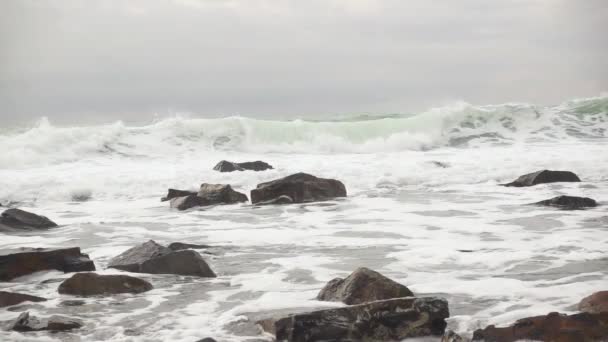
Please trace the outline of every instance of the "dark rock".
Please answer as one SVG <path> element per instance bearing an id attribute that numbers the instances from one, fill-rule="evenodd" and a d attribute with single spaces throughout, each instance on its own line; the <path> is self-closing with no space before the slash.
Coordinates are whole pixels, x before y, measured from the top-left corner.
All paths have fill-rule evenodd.
<path id="1" fill-rule="evenodd" d="M 174 198 L 187 196 L 192 195 L 196 195 L 196 192 L 184 190 L 170 189 L 168 189 L 168 192 L 166 196 L 161 198 L 161 201 L 166 201 L 170 200 Z"/>
<path id="2" fill-rule="evenodd" d="M 187 249 L 199 249 L 210 248 L 213 246 L 206 245 L 192 244 L 177 242 L 173 242 L 167 247 L 170 249 L 174 251 L 182 250 Z"/>
<path id="3" fill-rule="evenodd" d="M 174 251 L 151 240 L 143 244 L 134 247 L 124 252 L 110 261 L 108 267 L 119 269 L 131 272 L 157 274 L 167 274 L 188 275 L 204 277 L 217 277 L 214 273 L 203 259 L 200 254 L 192 250 L 188 250 Z"/>
<path id="4" fill-rule="evenodd" d="M 57 270 L 65 272 L 63 273 L 86 271 L 95 271 L 95 264 L 90 260 L 86 254 L 82 254 L 78 247 L 60 249 L 22 248 L 15 250 L 11 250 L 0 253 L 0 281 L 7 281 L 11 279 L 44 270 Z"/>
<path id="5" fill-rule="evenodd" d="M 292 315 L 278 320 L 269 319 L 258 322 L 265 331 L 276 335 L 277 341 L 296 341 L 300 342 L 325 341 L 396 341 L 412 337 L 433 336 L 441 336 L 444 332 L 446 325 L 445 319 L 449 316 L 448 304 L 444 299 L 434 298 L 418 298 L 408 297 L 378 301 L 370 303 L 339 308 L 316 311 L 308 313 Z"/>
<path id="6" fill-rule="evenodd" d="M 431 162 L 434 166 L 442 168 L 447 168 L 451 166 L 447 163 L 438 161 L 431 161 L 430 164 Z"/>
<path id="7" fill-rule="evenodd" d="M 583 312 L 593 313 L 608 312 L 608 291 L 600 291 L 582 299 L 578 306 L 578 309 Z"/>
<path id="8" fill-rule="evenodd" d="M 22 332 L 37 331 L 47 330 L 52 331 L 64 331 L 81 328 L 83 324 L 81 320 L 55 315 L 52 316 L 47 319 L 41 319 L 29 315 L 29 312 L 24 312 L 12 323 L 10 330 Z"/>
<path id="9" fill-rule="evenodd" d="M 106 294 L 131 293 L 142 293 L 150 290 L 154 287 L 148 282 L 141 279 L 125 275 L 99 275 L 95 273 L 78 273 L 61 283 L 58 289 L 58 293 L 82 296 L 92 296 Z"/>
<path id="10" fill-rule="evenodd" d="M 259 171 L 263 171 L 269 169 L 274 169 L 271 165 L 265 162 L 261 161 L 248 162 L 236 163 L 223 160 L 216 165 L 213 169 L 214 170 L 221 172 L 246 171 L 245 170 Z"/>
<path id="11" fill-rule="evenodd" d="M 47 299 L 35 296 L 25 294 L 8 292 L 4 291 L 0 291 L 0 307 L 5 307 L 15 305 L 24 302 L 28 301 L 33 302 L 39 302 L 46 301 Z"/>
<path id="12" fill-rule="evenodd" d="M 561 314 L 554 312 L 544 316 L 539 316 L 521 319 L 511 326 L 502 328 L 497 328 L 492 325 L 485 328 L 476 330 L 473 335 L 473 341 L 482 340 L 488 342 L 512 342 L 526 339 L 527 340 L 553 341 L 566 342 L 597 341 L 606 341 L 608 338 L 608 312 L 598 313 L 600 314 L 582 313 L 570 315 Z"/>
<path id="13" fill-rule="evenodd" d="M 407 287 L 392 280 L 378 273 L 367 268 L 358 268 L 345 279 L 340 278 L 336 278 L 327 283 L 317 296 L 317 300 L 330 301 L 339 301 L 350 305 L 395 298 L 415 296 Z"/>
<path id="14" fill-rule="evenodd" d="M 538 184 L 560 182 L 579 182 L 581 181 L 577 175 L 572 172 L 568 171 L 559 171 L 543 170 L 521 176 L 513 182 L 502 185 L 509 187 L 522 187 L 533 186 Z"/>
<path id="15" fill-rule="evenodd" d="M 251 191 L 251 199 L 253 204 L 275 200 L 282 196 L 287 196 L 295 203 L 300 203 L 327 200 L 338 197 L 346 197 L 346 190 L 344 184 L 337 180 L 319 178 L 309 174 L 303 173 L 298 173 L 286 177 L 269 182 L 258 184 L 256 189 Z"/>
<path id="16" fill-rule="evenodd" d="M 447 330 L 449 331 L 446 331 L 441 340 L 441 342 L 467 342 L 471 340 L 464 338 L 457 334 L 453 331 L 451 330 Z"/>
<path id="17" fill-rule="evenodd" d="M 292 198 L 286 195 L 282 195 L 278 197 L 271 199 L 267 201 L 262 201 L 255 204 L 259 205 L 274 205 L 291 204 L 294 202 Z"/>
<path id="18" fill-rule="evenodd" d="M 207 337 L 209 338 L 205 338 L 198 341 L 196 342 L 218 342 L 215 339 L 211 338 Z"/>
<path id="19" fill-rule="evenodd" d="M 231 204 L 249 201 L 246 195 L 233 190 L 231 186 L 226 184 L 209 184 L 205 183 L 201 185 L 199 192 L 195 195 L 189 195 L 181 197 L 176 197 L 171 200 L 171 207 L 180 210 L 184 210 L 198 206 L 204 206 L 222 204 Z"/>
<path id="20" fill-rule="evenodd" d="M 20 230 L 45 229 L 56 227 L 58 225 L 46 217 L 37 215 L 23 210 L 11 208 L 4 211 L 0 217 L 0 231 L 17 229 Z"/>
<path id="21" fill-rule="evenodd" d="M 590 198 L 585 197 L 565 196 L 559 196 L 551 199 L 546 200 L 535 203 L 535 205 L 550 206 L 556 207 L 564 209 L 573 210 L 581 209 L 589 207 L 597 207 L 597 202 Z"/>
<path id="22" fill-rule="evenodd" d="M 194 207 L 205 206 L 210 204 L 203 199 L 194 194 L 195 195 L 190 195 L 186 196 L 173 198 L 170 203 L 170 207 L 180 210 L 186 210 Z"/>

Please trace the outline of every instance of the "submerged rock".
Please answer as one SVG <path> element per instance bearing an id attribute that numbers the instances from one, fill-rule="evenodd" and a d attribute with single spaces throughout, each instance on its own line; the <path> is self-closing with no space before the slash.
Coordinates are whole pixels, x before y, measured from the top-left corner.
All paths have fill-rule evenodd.
<path id="1" fill-rule="evenodd" d="M 65 331 L 77 329 L 83 326 L 83 322 L 81 320 L 55 315 L 45 319 L 41 319 L 29 315 L 29 312 L 24 312 L 11 324 L 10 329 L 11 330 L 22 332 L 37 331 L 47 330 L 52 331 Z"/>
<path id="2" fill-rule="evenodd" d="M 410 297 L 385 300 L 333 309 L 329 309 L 294 315 L 279 319 L 268 319 L 258 322 L 264 330 L 275 335 L 278 341 L 294 341 L 301 342 L 324 341 L 398 341 L 406 338 L 428 336 L 441 336 L 444 332 L 446 325 L 445 319 L 449 317 L 448 302 L 439 298 L 414 298 Z"/>
<path id="3" fill-rule="evenodd" d="M 558 196 L 551 199 L 545 200 L 533 204 L 537 205 L 548 206 L 556 207 L 564 209 L 573 210 L 580 209 L 597 206 L 597 202 L 590 198 L 585 197 L 565 196 Z"/>
<path id="4" fill-rule="evenodd" d="M 25 294 L 9 292 L 4 291 L 0 291 L 0 308 L 19 304 L 26 301 L 33 302 L 39 302 L 46 301 L 47 299 L 40 297 Z"/>
<path id="5" fill-rule="evenodd" d="M 583 312 L 593 313 L 608 312 L 608 291 L 600 291 L 582 299 L 578 306 L 578 309 Z"/>
<path id="6" fill-rule="evenodd" d="M 148 282 L 141 279 L 125 275 L 99 275 L 95 273 L 78 273 L 61 283 L 58 289 L 58 293 L 82 296 L 91 296 L 107 294 L 132 293 L 142 293 L 150 290 L 154 287 Z"/>
<path id="7" fill-rule="evenodd" d="M 184 190 L 170 189 L 168 189 L 168 192 L 166 196 L 161 198 L 161 201 L 166 201 L 170 200 L 174 198 L 187 196 L 192 195 L 196 195 L 196 192 Z"/>
<path id="8" fill-rule="evenodd" d="M 228 184 L 213 184 L 203 183 L 198 193 L 180 197 L 175 197 L 171 199 L 171 207 L 180 210 L 184 210 L 198 206 L 204 206 L 222 204 L 231 204 L 249 201 L 246 195 L 236 191 Z"/>
<path id="9" fill-rule="evenodd" d="M 86 271 L 95 271 L 95 264 L 89 259 L 88 255 L 82 253 L 78 247 L 73 248 L 53 249 L 31 248 L 22 248 L 12 251 L 10 250 L 0 254 L 0 281 L 7 281 L 14 278 L 40 271 L 49 270 L 54 270 L 63 271 L 64 273 Z"/>
<path id="10" fill-rule="evenodd" d="M 327 283 L 317 296 L 317 300 L 330 301 L 339 301 L 348 304 L 359 304 L 379 300 L 415 296 L 407 287 L 388 278 L 379 273 L 366 268 L 358 268 L 345 279 L 340 278 L 336 278 Z"/>
<path id="11" fill-rule="evenodd" d="M 290 199 L 294 203 L 299 203 L 328 200 L 334 198 L 347 196 L 346 189 L 343 183 L 337 180 L 319 178 L 309 174 L 303 173 L 298 173 L 279 179 L 264 183 L 258 184 L 256 189 L 251 190 L 251 200 L 253 204 L 258 204 L 271 201 L 277 201 L 281 196 L 285 196 Z"/>
<path id="12" fill-rule="evenodd" d="M 512 325 L 508 327 L 498 328 L 492 325 L 485 328 L 476 330 L 473 335 L 473 341 L 500 342 L 512 342 L 522 340 L 556 341 L 565 342 L 598 341 L 604 341 L 608 339 L 608 312 L 599 314 L 581 313 L 570 315 L 561 314 L 554 312 L 544 316 L 539 316 L 521 319 L 517 321 Z"/>
<path id="13" fill-rule="evenodd" d="M 158 244 L 151 239 L 150 241 L 134 247 L 124 252 L 111 260 L 110 261 L 108 267 L 138 273 L 187 275 L 205 277 L 216 277 L 215 273 L 209 267 L 200 254 L 192 250 L 186 250 L 174 251 Z"/>
<path id="14" fill-rule="evenodd" d="M 533 186 L 538 184 L 560 182 L 579 182 L 581 181 L 577 175 L 572 172 L 568 171 L 560 171 L 543 170 L 524 175 L 521 176 L 514 181 L 503 185 L 509 187 L 524 187 Z"/>
<path id="15" fill-rule="evenodd" d="M 22 210 L 12 208 L 4 211 L 0 217 L 0 231 L 20 230 L 48 229 L 49 228 L 57 227 L 57 224 L 46 217 Z"/>
<path id="16" fill-rule="evenodd" d="M 169 243 L 168 248 L 174 251 L 188 249 L 198 249 L 211 248 L 211 246 L 207 245 L 193 244 L 177 242 L 174 242 L 170 244 Z"/>
<path id="17" fill-rule="evenodd" d="M 236 163 L 223 160 L 218 163 L 213 169 L 214 170 L 221 172 L 246 171 L 245 170 L 259 171 L 263 171 L 269 169 L 274 169 L 271 165 L 265 162 L 261 161 L 248 162 Z"/>

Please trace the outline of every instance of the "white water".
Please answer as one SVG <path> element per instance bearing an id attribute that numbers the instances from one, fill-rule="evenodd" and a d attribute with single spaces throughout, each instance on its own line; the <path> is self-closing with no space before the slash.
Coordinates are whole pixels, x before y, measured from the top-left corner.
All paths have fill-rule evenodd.
<path id="1" fill-rule="evenodd" d="M 488 324 L 508 324 L 518 318 L 555 311 L 572 312 L 579 299 L 597 290 L 605 290 L 608 278 L 606 251 L 608 240 L 608 97 L 572 101 L 550 108 L 519 104 L 477 107 L 463 104 L 411 116 L 319 122 L 295 121 L 266 121 L 247 118 L 203 119 L 168 119 L 138 128 L 119 123 L 92 127 L 56 127 L 44 119 L 34 128 L 0 133 L 0 202 L 17 201 L 18 206 L 47 216 L 63 226 L 40 234 L 2 235 L 0 248 L 81 246 L 92 257 L 101 273 L 116 273 L 104 269 L 109 259 L 127 248 L 152 238 L 161 243 L 178 241 L 216 245 L 205 257 L 220 277 L 211 279 L 153 275 L 135 275 L 153 282 L 155 289 L 145 294 L 102 298 L 74 298 L 56 293 L 57 282 L 41 284 L 42 279 L 69 277 L 53 271 L 0 284 L 0 288 L 48 297 L 49 302 L 23 305 L 20 311 L 0 310 L 0 321 L 13 319 L 25 308 L 40 316 L 56 313 L 83 318 L 88 324 L 82 331 L 68 334 L 22 334 L 0 331 L 0 340 L 31 341 L 65 340 L 70 341 L 193 341 L 210 335 L 221 341 L 251 341 L 265 338 L 243 320 L 252 313 L 320 306 L 313 298 L 325 282 L 336 276 L 344 276 L 358 266 L 368 266 L 406 285 L 418 295 L 436 294 L 448 298 L 452 315 L 450 327 L 465 334 Z M 344 181 L 350 196 L 346 199 L 318 204 L 255 208 L 245 203 L 176 213 L 158 200 L 168 188 L 196 188 L 201 183 L 227 183 L 247 194 L 256 184 L 300 171 Z M 576 171 L 583 183 L 563 183 L 516 189 L 497 186 L 522 174 L 546 168 Z M 566 211 L 525 205 L 562 194 L 592 197 L 604 205 L 587 211 Z M 263 160 L 277 167 L 272 171 L 221 173 L 210 170 L 221 159 L 236 161 Z M 83 306 L 61 306 L 61 302 L 74 299 L 85 300 Z M 72 196 L 91 195 L 88 202 L 72 202 Z M 437 167 L 433 160 L 449 164 L 447 168 Z"/>

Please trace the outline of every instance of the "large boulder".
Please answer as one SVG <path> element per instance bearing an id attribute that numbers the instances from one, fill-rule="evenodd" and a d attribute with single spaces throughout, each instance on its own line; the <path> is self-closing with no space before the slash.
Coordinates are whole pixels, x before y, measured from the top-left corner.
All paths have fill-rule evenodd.
<path id="1" fill-rule="evenodd" d="M 12 208 L 4 211 L 0 217 L 0 231 L 23 230 L 46 229 L 56 227 L 58 225 L 46 217 L 18 209 Z"/>
<path id="2" fill-rule="evenodd" d="M 205 277 L 216 277 L 215 273 L 209 267 L 200 254 L 192 250 L 182 250 L 174 251 L 168 248 L 158 244 L 155 241 L 151 240 L 147 242 L 129 249 L 121 254 L 110 260 L 108 267 L 136 273 L 165 274 L 187 275 Z"/>
<path id="3" fill-rule="evenodd" d="M 309 174 L 303 173 L 298 173 L 279 179 L 264 183 L 258 184 L 256 189 L 251 190 L 251 200 L 253 204 L 274 201 L 283 196 L 288 197 L 292 203 L 299 203 L 328 200 L 334 198 L 347 196 L 346 189 L 343 183 L 337 180 L 319 178 Z"/>
<path id="4" fill-rule="evenodd" d="M 445 319 L 449 317 L 448 305 L 446 300 L 438 298 L 418 298 L 408 297 L 378 301 L 370 303 L 293 315 L 276 320 L 269 319 L 258 322 L 265 331 L 276 335 L 277 341 L 293 341 L 302 342 L 325 341 L 398 341 L 406 338 L 428 336 L 441 336 L 444 332 L 446 325 Z"/>
<path id="5" fill-rule="evenodd" d="M 170 200 L 174 198 L 188 196 L 192 195 L 196 195 L 196 192 L 184 190 L 171 189 L 170 187 L 166 196 L 161 198 L 161 201 L 166 201 Z"/>
<path id="6" fill-rule="evenodd" d="M 583 312 L 593 313 L 608 312 L 608 291 L 600 291 L 582 299 L 578 306 L 578 309 Z"/>
<path id="7" fill-rule="evenodd" d="M 58 289 L 58 293 L 82 296 L 91 296 L 108 294 L 131 293 L 142 293 L 150 290 L 154 287 L 148 282 L 141 279 L 125 275 L 99 275 L 95 273 L 77 273 L 61 283 Z"/>
<path id="8" fill-rule="evenodd" d="M 213 169 L 214 170 L 221 172 L 246 171 L 245 170 L 259 171 L 263 171 L 269 169 L 274 169 L 271 165 L 263 161 L 259 161 L 236 163 L 223 160 L 218 163 Z"/>
<path id="9" fill-rule="evenodd" d="M 184 210 L 198 206 L 205 206 L 221 204 L 231 204 L 249 201 L 246 195 L 236 191 L 228 184 L 211 184 L 205 183 L 202 184 L 198 193 L 180 197 L 175 197 L 171 199 L 171 207 L 180 210 Z"/>
<path id="10" fill-rule="evenodd" d="M 95 264 L 89 259 L 88 255 L 82 253 L 78 247 L 72 248 L 54 249 L 32 248 L 22 248 L 14 250 L 7 250 L 0 253 L 0 281 L 8 281 L 14 278 L 40 271 L 49 270 L 54 270 L 63 271 L 64 273 L 86 271 L 95 271 Z"/>
<path id="11" fill-rule="evenodd" d="M 557 207 L 563 209 L 573 210 L 582 209 L 590 207 L 597 207 L 597 202 L 591 198 L 583 197 L 568 196 L 562 195 L 563 196 L 558 196 L 551 199 L 545 200 L 533 204 L 537 205 Z"/>
<path id="12" fill-rule="evenodd" d="M 10 329 L 11 330 L 22 332 L 37 331 L 47 330 L 52 331 L 65 331 L 77 329 L 83 326 L 83 322 L 77 319 L 54 315 L 48 318 L 42 319 L 29 315 L 29 312 L 25 312 L 20 314 L 18 318 L 11 324 Z"/>
<path id="13" fill-rule="evenodd" d="M 508 327 L 498 328 L 492 325 L 485 328 L 476 330 L 473 335 L 473 341 L 498 342 L 512 342 L 522 340 L 556 341 L 563 342 L 602 341 L 608 340 L 608 312 L 596 314 L 586 313 L 581 313 L 570 315 L 561 314 L 554 312 L 544 316 L 539 316 L 521 319 L 517 321 L 512 325 Z"/>
<path id="14" fill-rule="evenodd" d="M 40 297 L 25 294 L 8 292 L 4 291 L 0 291 L 0 308 L 19 304 L 26 301 L 33 302 L 39 302 L 46 301 L 47 299 Z"/>
<path id="15" fill-rule="evenodd" d="M 317 300 L 330 301 L 339 301 L 349 305 L 354 304 L 359 304 L 379 300 L 415 296 L 407 287 L 392 280 L 375 271 L 365 268 L 358 268 L 345 279 L 340 278 L 336 278 L 327 283 L 317 296 Z"/>
<path id="16" fill-rule="evenodd" d="M 524 187 L 533 186 L 538 184 L 560 182 L 579 182 L 581 181 L 578 176 L 574 173 L 569 171 L 560 171 L 543 170 L 524 175 L 521 176 L 514 181 L 503 185 L 509 187 Z"/>

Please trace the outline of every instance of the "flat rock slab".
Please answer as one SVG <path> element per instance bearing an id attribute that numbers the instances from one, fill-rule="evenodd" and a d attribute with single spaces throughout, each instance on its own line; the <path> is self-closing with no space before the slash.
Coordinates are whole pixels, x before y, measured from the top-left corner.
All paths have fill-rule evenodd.
<path id="1" fill-rule="evenodd" d="M 597 202 L 590 198 L 585 197 L 565 196 L 558 196 L 551 199 L 545 200 L 533 204 L 538 205 L 556 207 L 562 209 L 571 210 L 575 210 L 593 207 L 597 207 Z"/>
<path id="2" fill-rule="evenodd" d="M 142 279 L 137 278 L 125 275 L 101 275 L 94 273 L 77 273 L 61 283 L 58 289 L 58 293 L 82 296 L 86 296 L 107 295 L 123 293 L 142 293 L 150 290 L 154 287 L 150 283 Z"/>
<path id="3" fill-rule="evenodd" d="M 40 297 L 25 294 L 8 292 L 4 291 L 0 291 L 0 307 L 5 307 L 19 304 L 23 302 L 39 302 L 46 301 L 47 299 Z"/>
<path id="4" fill-rule="evenodd" d="M 325 301 L 339 301 L 350 305 L 394 298 L 409 297 L 414 295 L 407 287 L 392 280 L 375 271 L 365 268 L 358 268 L 345 279 L 340 278 L 336 278 L 330 281 L 318 294 L 317 299 Z"/>
<path id="5" fill-rule="evenodd" d="M 583 312 L 593 313 L 608 312 L 608 291 L 600 291 L 582 299 L 578 306 L 578 309 Z"/>
<path id="6" fill-rule="evenodd" d="M 424 298 L 414 298 L 408 297 L 379 301 L 333 309 L 329 309 L 294 315 L 279 319 L 268 319 L 258 322 L 266 332 L 275 334 L 277 341 L 294 341 L 301 342 L 324 341 L 398 341 L 409 337 L 439 336 L 443 335 L 446 325 L 445 319 L 449 317 L 449 313 L 447 301 L 443 299 L 430 297 Z"/>
<path id="7" fill-rule="evenodd" d="M 261 161 L 245 162 L 237 163 L 224 160 L 218 163 L 213 169 L 214 170 L 221 172 L 246 171 L 244 170 L 262 171 L 274 168 L 271 165 L 265 162 Z"/>
<path id="8" fill-rule="evenodd" d="M 251 190 L 251 198 L 252 204 L 273 203 L 301 203 L 328 200 L 338 197 L 347 197 L 346 189 L 343 183 L 337 180 L 320 178 L 304 173 L 298 173 L 283 178 L 264 183 L 258 184 L 256 189 Z M 277 200 L 284 195 L 281 201 Z"/>
<path id="9" fill-rule="evenodd" d="M 134 247 L 124 252 L 111 260 L 110 261 L 108 267 L 136 273 L 165 274 L 187 275 L 205 277 L 217 277 L 198 252 L 191 250 L 182 250 L 174 251 L 168 248 L 158 244 L 151 239 L 150 241 Z"/>
<path id="10" fill-rule="evenodd" d="M 12 208 L 4 211 L 0 216 L 0 231 L 25 230 L 30 230 L 45 229 L 57 227 L 57 224 L 46 217 L 22 210 Z"/>
<path id="11" fill-rule="evenodd" d="M 65 331 L 77 329 L 83 326 L 83 322 L 81 320 L 55 315 L 48 318 L 41 319 L 30 315 L 29 312 L 24 312 L 12 323 L 10 330 L 22 332 L 39 331 L 47 330 L 52 331 Z"/>
<path id="12" fill-rule="evenodd" d="M 542 170 L 536 172 L 524 175 L 521 176 L 514 181 L 503 185 L 509 187 L 524 187 L 533 186 L 539 184 L 559 182 L 581 182 L 580 178 L 574 173 L 569 171 L 562 171 Z"/>
<path id="13" fill-rule="evenodd" d="M 89 259 L 88 255 L 81 253 L 79 246 L 74 248 L 53 249 L 31 248 L 22 248 L 14 250 L 9 250 L 0 254 L 0 281 L 8 281 L 12 279 L 39 271 L 50 270 L 54 270 L 63 271 L 64 273 L 86 271 L 95 271 L 95 264 Z"/>

